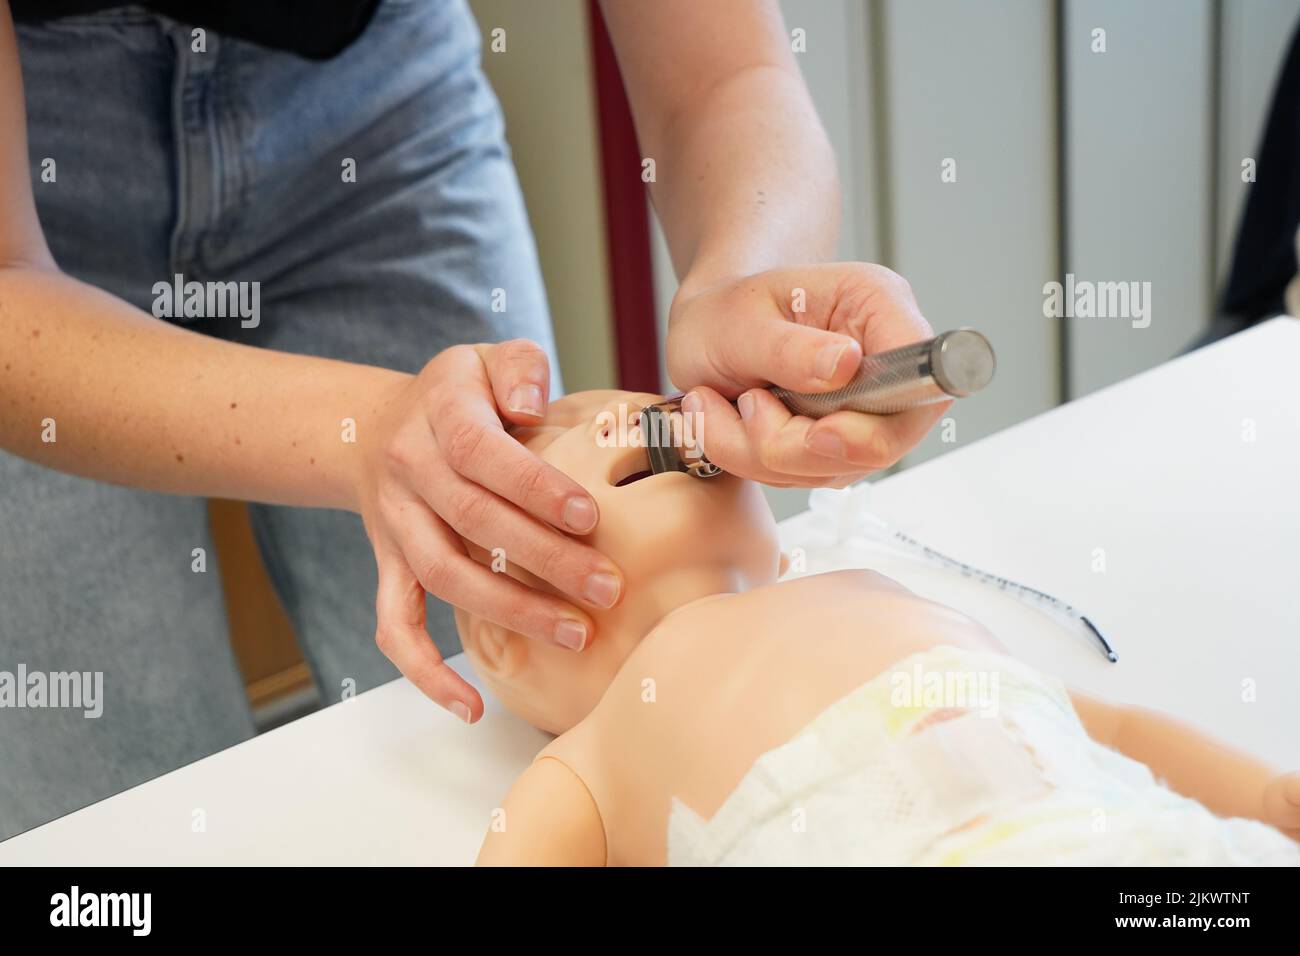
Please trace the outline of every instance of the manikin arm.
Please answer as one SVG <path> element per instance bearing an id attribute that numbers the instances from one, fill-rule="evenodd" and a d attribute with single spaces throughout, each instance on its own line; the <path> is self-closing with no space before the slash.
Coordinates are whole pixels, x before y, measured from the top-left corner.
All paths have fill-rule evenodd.
<path id="1" fill-rule="evenodd" d="M 1090 737 L 1148 766 L 1154 775 L 1174 791 L 1197 800 L 1219 816 L 1257 819 L 1280 829 L 1294 839 L 1300 839 L 1300 774 L 1280 774 L 1257 758 L 1224 745 L 1187 724 L 1151 710 L 1110 704 L 1072 690 L 1071 699 Z"/>
<path id="2" fill-rule="evenodd" d="M 565 764 L 552 757 L 543 757 L 532 764 L 514 783 L 500 808 L 494 812 L 493 823 L 481 847 L 477 862 L 481 866 L 605 866 L 606 849 L 603 825 L 595 802 L 584 784 Z"/>

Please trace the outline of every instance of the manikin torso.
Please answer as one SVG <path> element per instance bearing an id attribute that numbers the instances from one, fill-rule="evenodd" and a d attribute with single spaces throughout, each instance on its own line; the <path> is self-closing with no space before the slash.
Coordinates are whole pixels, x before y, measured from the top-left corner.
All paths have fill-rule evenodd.
<path id="1" fill-rule="evenodd" d="M 868 571 L 853 570 L 791 579 L 743 593 L 705 597 L 672 612 L 642 640 L 623 664 L 596 708 L 577 725 L 557 738 L 538 756 L 557 758 L 581 778 L 596 803 L 604 828 L 609 865 L 664 865 L 670 803 L 674 797 L 705 818 L 711 817 L 762 754 L 787 742 L 823 710 L 906 656 L 940 643 L 996 651 L 1001 647 L 983 628 L 954 611 L 919 598 L 888 579 Z"/>

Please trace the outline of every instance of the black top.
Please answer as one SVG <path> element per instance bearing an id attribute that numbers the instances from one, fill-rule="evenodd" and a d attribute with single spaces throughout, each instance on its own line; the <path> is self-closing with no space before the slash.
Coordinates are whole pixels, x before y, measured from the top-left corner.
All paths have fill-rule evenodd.
<path id="1" fill-rule="evenodd" d="M 1300 28 L 1294 33 L 1276 85 L 1262 140 L 1255 151 L 1257 180 L 1250 187 L 1235 243 L 1233 260 L 1222 304 L 1224 314 L 1239 319 L 1242 327 L 1285 311 L 1286 286 L 1297 273 L 1296 233 L 1300 225 L 1300 177 L 1294 173 L 1300 160 Z"/>
<path id="2" fill-rule="evenodd" d="M 361 35 L 381 0 L 217 0 L 136 0 L 136 4 L 177 20 L 265 46 L 289 51 L 310 59 L 327 59 L 339 53 Z M 9 0 L 15 20 L 32 21 L 86 14 L 127 5 L 119 0 Z"/>

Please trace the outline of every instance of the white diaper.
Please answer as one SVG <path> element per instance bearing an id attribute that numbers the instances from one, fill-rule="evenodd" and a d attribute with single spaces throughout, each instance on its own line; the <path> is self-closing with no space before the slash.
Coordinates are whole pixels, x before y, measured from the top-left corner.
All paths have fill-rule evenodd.
<path id="1" fill-rule="evenodd" d="M 1255 821 L 1222 819 L 1155 782 L 1146 767 L 1096 743 L 1086 734 L 1060 682 L 1002 655 L 939 646 L 907 658 L 832 705 L 788 743 L 760 757 L 713 817 L 708 821 L 674 799 L 668 825 L 669 865 L 947 865 L 1050 864 L 1189 865 L 1300 864 L 1300 847 L 1274 829 Z"/>

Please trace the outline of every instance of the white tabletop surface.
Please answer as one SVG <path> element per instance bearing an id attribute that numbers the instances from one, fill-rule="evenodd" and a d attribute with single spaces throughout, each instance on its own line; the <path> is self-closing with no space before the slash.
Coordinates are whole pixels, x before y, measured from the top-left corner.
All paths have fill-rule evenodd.
<path id="1" fill-rule="evenodd" d="M 1278 319 L 875 484 L 871 506 L 893 524 L 943 552 L 1062 597 L 1095 618 L 1119 651 L 1120 663 L 1110 665 L 1082 635 L 996 590 L 927 565 L 844 547 L 827 539 L 825 525 L 805 513 L 782 524 L 786 548 L 803 548 L 809 573 L 852 564 L 872 566 L 979 619 L 1028 661 L 1098 695 L 1168 710 L 1289 768 L 1300 768 L 1300 404 L 1295 382 L 1300 361 L 1300 321 Z M 1 843 L 0 864 L 464 864 L 472 861 L 494 806 L 547 737 L 501 711 L 491 699 L 479 725 L 463 726 L 399 680 Z M 195 833 L 196 810 L 207 826 Z"/>

